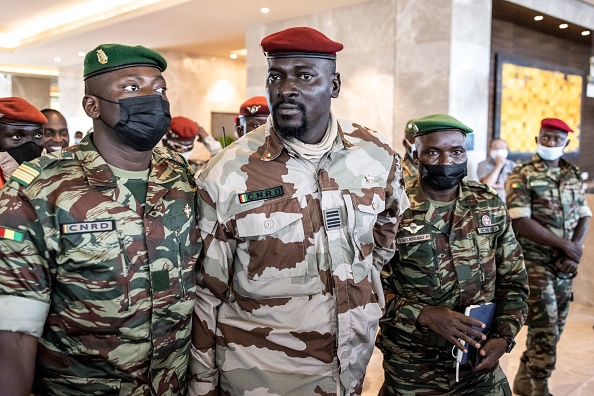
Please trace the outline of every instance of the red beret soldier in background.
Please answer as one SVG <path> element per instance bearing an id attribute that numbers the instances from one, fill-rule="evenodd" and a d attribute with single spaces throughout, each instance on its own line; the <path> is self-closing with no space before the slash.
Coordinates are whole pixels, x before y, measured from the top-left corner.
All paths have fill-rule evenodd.
<path id="1" fill-rule="evenodd" d="M 513 392 L 520 395 L 549 395 L 548 380 L 555 368 L 557 345 L 566 321 L 572 296 L 572 278 L 576 277 L 583 250 L 583 243 L 592 213 L 585 200 L 581 175 L 578 168 L 562 158 L 564 149 L 569 143 L 568 134 L 574 131 L 564 122 L 556 118 L 546 118 L 541 121 L 540 133 L 535 139 L 538 146 L 536 153 L 530 161 L 514 168 L 506 182 L 506 201 L 516 234 L 523 251 L 529 281 L 530 293 L 528 301 L 528 331 L 525 351 L 522 355 L 519 369 L 514 381 Z"/>
<path id="2" fill-rule="evenodd" d="M 239 114 L 236 119 L 236 131 L 239 138 L 246 134 L 265 124 L 270 113 L 266 99 L 264 96 L 254 96 L 241 104 Z"/>
<path id="3" fill-rule="evenodd" d="M 34 106 L 24 99 L 17 97 L 0 98 L 0 186 L 1 188 L 4 184 L 21 163 L 31 160 L 40 156 L 43 152 L 43 124 L 48 122 L 47 118 Z"/>

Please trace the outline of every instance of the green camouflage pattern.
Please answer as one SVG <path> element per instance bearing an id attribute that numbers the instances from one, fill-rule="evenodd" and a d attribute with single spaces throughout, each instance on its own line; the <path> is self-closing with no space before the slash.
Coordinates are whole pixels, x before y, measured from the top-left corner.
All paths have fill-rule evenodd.
<path id="1" fill-rule="evenodd" d="M 519 234 L 518 239 L 523 249 L 529 277 L 530 290 L 529 307 L 527 323 L 528 331 L 525 350 L 521 358 L 525 365 L 525 374 L 530 378 L 545 384 L 555 368 L 557 345 L 565 324 L 572 295 L 572 280 L 557 278 L 555 264 L 564 254 L 561 250 L 531 240 Z M 559 168 L 549 168 L 538 155 L 534 155 L 531 161 L 514 168 L 506 183 L 507 203 L 512 218 L 530 217 L 561 238 L 571 240 L 580 218 L 593 215 L 586 203 L 579 168 L 560 158 Z"/>
<path id="2" fill-rule="evenodd" d="M 579 168 L 560 158 L 559 168 L 549 168 L 538 155 L 534 155 L 531 162 L 516 166 L 506 181 L 506 200 L 509 211 L 513 219 L 524 217 L 530 217 L 545 227 L 554 234 L 564 239 L 571 240 L 575 229 L 580 218 L 593 215 L 586 203 Z M 561 250 L 535 242 L 520 234 L 517 238 L 522 247 L 525 258 L 537 262 L 546 263 L 550 270 L 554 271 L 554 264 L 562 254 Z"/>
<path id="3" fill-rule="evenodd" d="M 443 218 L 425 196 L 418 179 L 409 186 L 410 207 L 400 222 L 396 239 L 396 254 L 382 274 L 387 311 L 381 321 L 377 345 L 383 351 L 386 383 L 385 394 L 423 395 L 428 394 L 449 394 L 455 374 L 455 359 L 452 355 L 452 344 L 430 330 L 417 325 L 418 315 L 425 306 L 442 306 L 463 313 L 466 306 L 483 302 L 495 302 L 497 307 L 492 332 L 515 337 L 525 321 L 527 313 L 526 299 L 528 295 L 527 276 L 520 246 L 516 240 L 507 209 L 494 190 L 486 185 L 471 181 L 461 181 L 457 198 L 448 220 Z M 469 379 L 463 376 L 470 373 L 468 367 L 461 366 L 462 381 L 457 389 L 462 395 L 466 391 L 463 384 L 475 384 L 476 378 Z M 485 375 L 491 387 L 500 384 L 502 391 L 509 387 L 499 374 Z"/>
<path id="4" fill-rule="evenodd" d="M 413 160 L 409 155 L 405 155 L 403 161 L 403 174 L 406 185 L 408 185 L 413 181 L 419 176 L 419 173 L 417 168 Z"/>
<path id="5" fill-rule="evenodd" d="M 187 392 L 186 376 L 191 330 L 191 314 L 195 298 L 196 262 L 201 246 L 196 217 L 196 187 L 192 173 L 180 156 L 164 148 L 155 149 L 152 155 L 145 209 L 115 177 L 92 143 L 90 134 L 79 145 L 33 160 L 30 166 L 39 169 L 39 175 L 27 184 L 12 180 L 0 191 L 0 226 L 20 231 L 25 235 L 22 242 L 0 239 L 0 330 L 10 329 L 10 319 L 1 313 L 3 298 L 16 298 L 24 303 L 34 300 L 49 306 L 48 318 L 35 318 L 46 322 L 38 344 L 34 391 L 46 395 L 179 395 Z M 81 232 L 99 219 L 109 225 L 105 231 Z"/>
<path id="6" fill-rule="evenodd" d="M 408 207 L 399 157 L 378 134 L 354 123 L 339 120 L 337 137 L 330 151 L 322 158 L 319 170 L 281 142 L 270 122 L 239 139 L 210 161 L 207 169 L 198 177 L 199 197 L 202 201 L 199 224 L 205 247 L 200 257 L 193 341 L 196 348 L 192 348 L 190 394 L 246 396 L 360 395 L 367 364 L 372 354 L 378 321 L 383 312 L 384 302 L 379 271 L 394 253 L 394 241 L 399 215 Z M 247 203 L 240 203 L 240 197 L 247 197 Z"/>

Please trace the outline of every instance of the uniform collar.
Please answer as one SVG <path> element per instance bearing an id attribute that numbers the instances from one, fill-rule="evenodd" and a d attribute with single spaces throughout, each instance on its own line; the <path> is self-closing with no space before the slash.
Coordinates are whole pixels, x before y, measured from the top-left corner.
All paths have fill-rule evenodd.
<path id="1" fill-rule="evenodd" d="M 261 150 L 256 151 L 262 153 L 260 159 L 263 161 L 272 161 L 279 157 L 284 149 L 288 152 L 294 153 L 291 149 L 285 146 L 274 129 L 272 119 L 272 115 L 269 115 L 265 128 L 265 141 Z M 344 149 L 350 149 L 355 147 L 346 137 L 338 121 L 333 117 L 330 118 L 337 123 L 338 134 L 331 150 L 332 152 Z"/>
<path id="2" fill-rule="evenodd" d="M 420 178 L 416 178 L 410 185 L 409 193 L 410 207 L 412 211 L 428 211 L 430 203 L 428 199 L 422 190 L 420 183 Z M 458 187 L 457 203 L 462 206 L 472 208 L 479 204 L 475 196 L 464 181 L 461 181 Z"/>

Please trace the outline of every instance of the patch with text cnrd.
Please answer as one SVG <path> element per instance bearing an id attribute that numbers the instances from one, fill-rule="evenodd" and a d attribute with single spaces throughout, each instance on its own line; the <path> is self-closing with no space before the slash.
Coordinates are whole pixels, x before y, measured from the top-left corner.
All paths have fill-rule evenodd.
<path id="1" fill-rule="evenodd" d="M 267 199 L 278 197 L 284 195 L 283 186 L 278 186 L 272 188 L 254 191 L 238 194 L 240 204 L 257 201 Z"/>

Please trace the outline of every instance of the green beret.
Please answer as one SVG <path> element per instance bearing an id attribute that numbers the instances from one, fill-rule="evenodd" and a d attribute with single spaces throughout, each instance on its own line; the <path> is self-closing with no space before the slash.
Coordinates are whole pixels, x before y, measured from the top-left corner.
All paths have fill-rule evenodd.
<path id="1" fill-rule="evenodd" d="M 167 68 L 167 61 L 157 52 L 151 49 L 141 46 L 130 46 L 118 44 L 102 44 L 86 54 L 84 61 L 84 67 L 83 76 L 85 80 L 90 77 L 115 70 L 129 67 L 142 66 L 156 67 L 162 72 Z"/>
<path id="2" fill-rule="evenodd" d="M 415 136 L 419 136 L 435 132 L 449 130 L 458 130 L 465 134 L 473 133 L 473 130 L 458 120 L 446 114 L 433 114 L 413 121 L 413 132 Z"/>
<path id="3" fill-rule="evenodd" d="M 415 133 L 415 131 L 413 127 L 415 119 L 408 120 L 405 126 L 405 133 Z"/>

